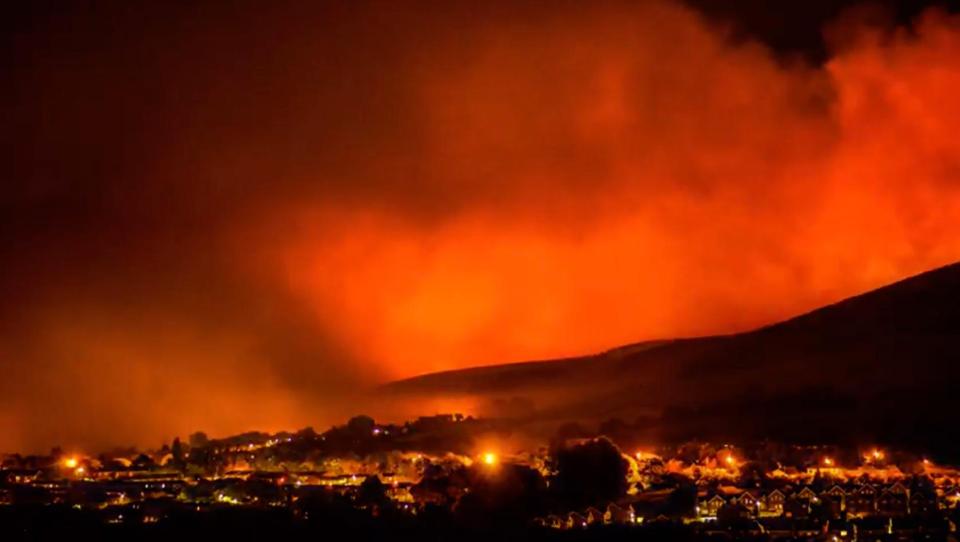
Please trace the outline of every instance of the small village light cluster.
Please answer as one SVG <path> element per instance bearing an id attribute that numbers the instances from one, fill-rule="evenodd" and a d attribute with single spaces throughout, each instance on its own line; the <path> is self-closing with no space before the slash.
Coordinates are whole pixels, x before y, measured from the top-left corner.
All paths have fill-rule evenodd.
<path id="1" fill-rule="evenodd" d="M 885 454 L 881 449 L 874 448 L 868 453 L 864 455 L 865 462 L 874 462 L 883 461 L 885 458 Z"/>
<path id="2" fill-rule="evenodd" d="M 730 469 L 734 469 L 738 467 L 738 462 L 736 458 L 731 450 L 726 450 L 720 455 L 720 459 L 724 466 Z"/>

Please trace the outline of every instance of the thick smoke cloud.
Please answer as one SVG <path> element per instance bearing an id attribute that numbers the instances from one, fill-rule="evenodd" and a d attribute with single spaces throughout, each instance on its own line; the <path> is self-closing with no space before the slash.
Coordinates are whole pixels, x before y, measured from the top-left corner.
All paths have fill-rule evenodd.
<path id="1" fill-rule="evenodd" d="M 960 21 L 934 9 L 906 28 L 879 24 L 852 13 L 826 28 L 831 54 L 823 65 L 776 53 L 677 3 L 451 6 L 429 13 L 388 3 L 321 7 L 248 5 L 137 7 L 35 14 L 7 36 L 10 85 L 3 92 L 5 186 L 0 212 L 0 449 L 149 444 L 200 428 L 214 433 L 327 424 L 366 406 L 351 391 L 386 379 L 476 364 L 581 353 L 648 338 L 739 331 L 957 259 L 960 253 L 960 141 L 953 131 L 960 123 Z"/>

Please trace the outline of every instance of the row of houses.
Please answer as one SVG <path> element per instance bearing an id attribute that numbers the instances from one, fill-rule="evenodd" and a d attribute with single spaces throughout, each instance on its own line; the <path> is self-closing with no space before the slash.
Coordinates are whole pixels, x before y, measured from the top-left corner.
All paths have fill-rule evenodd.
<path id="1" fill-rule="evenodd" d="M 537 518 L 533 521 L 537 526 L 558 529 L 575 529 L 586 528 L 592 525 L 628 525 L 642 522 L 642 518 L 638 518 L 632 505 L 620 506 L 614 503 L 610 503 L 603 512 L 594 507 L 590 507 L 582 512 L 575 511 L 562 515 L 551 515 L 541 518 Z"/>
<path id="2" fill-rule="evenodd" d="M 758 490 L 747 490 L 735 488 L 726 488 L 699 496 L 696 511 L 699 517 L 707 519 L 716 518 L 725 507 L 737 507 L 748 516 L 755 517 L 783 516 L 788 517 L 806 517 L 816 509 L 826 510 L 831 517 L 851 516 L 860 517 L 875 515 L 889 516 L 926 515 L 943 507 L 947 504 L 939 501 L 935 493 L 924 491 L 912 491 L 902 483 L 898 482 L 888 485 L 860 484 L 849 486 L 836 485 L 818 492 L 808 486 L 795 490 L 789 487 L 765 492 Z"/>

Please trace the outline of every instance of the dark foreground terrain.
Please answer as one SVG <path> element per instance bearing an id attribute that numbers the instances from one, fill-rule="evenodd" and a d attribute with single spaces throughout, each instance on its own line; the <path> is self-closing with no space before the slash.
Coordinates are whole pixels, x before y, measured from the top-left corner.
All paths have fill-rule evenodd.
<path id="1" fill-rule="evenodd" d="M 416 519 L 359 515 L 343 510 L 329 510 L 308 520 L 296 517 L 283 510 L 226 509 L 201 512 L 183 511 L 174 519 L 155 525 L 133 524 L 116 525 L 103 523 L 96 514 L 59 507 L 14 507 L 0 510 L 0 534 L 3 540 L 132 540 L 162 541 L 177 540 L 386 540 L 448 541 L 515 540 L 548 541 L 717 541 L 818 540 L 828 542 L 840 540 L 900 541 L 909 540 L 925 541 L 956 540 L 956 533 L 951 531 L 951 522 L 917 524 L 908 530 L 888 532 L 886 522 L 863 523 L 858 537 L 851 536 L 851 524 L 843 523 L 844 529 L 810 530 L 804 525 L 786 526 L 778 533 L 765 532 L 758 528 L 735 530 L 688 525 L 675 521 L 661 521 L 639 526 L 599 525 L 572 530 L 558 530 L 540 527 L 525 527 L 489 522 L 469 524 L 456 522 L 444 514 Z"/>

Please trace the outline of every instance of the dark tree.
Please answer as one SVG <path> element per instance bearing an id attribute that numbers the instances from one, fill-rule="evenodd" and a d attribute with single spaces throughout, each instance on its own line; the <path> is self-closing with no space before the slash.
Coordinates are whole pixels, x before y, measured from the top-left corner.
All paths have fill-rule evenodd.
<path id="1" fill-rule="evenodd" d="M 226 463 L 226 457 L 219 453 L 210 446 L 207 447 L 191 449 L 187 464 L 190 468 L 207 474 L 211 474 L 222 470 Z"/>
<path id="2" fill-rule="evenodd" d="M 472 529 L 517 527 L 529 523 L 532 518 L 545 513 L 546 497 L 546 483 L 539 471 L 526 466 L 511 464 L 505 464 L 492 468 L 485 466 L 475 466 L 470 468 L 468 474 L 470 491 L 461 496 L 455 507 L 456 518 Z"/>
<path id="3" fill-rule="evenodd" d="M 553 482 L 558 498 L 571 507 L 578 508 L 593 505 L 602 505 L 607 502 L 616 500 L 625 495 L 628 485 L 626 477 L 628 470 L 628 462 L 623 458 L 619 449 L 606 438 L 597 438 L 585 443 L 566 448 L 562 448 L 557 451 L 553 463 L 556 473 Z"/>
<path id="4" fill-rule="evenodd" d="M 822 473 L 818 468 L 810 485 L 815 492 L 819 493 L 828 488 L 829 482 Z"/>
<path id="5" fill-rule="evenodd" d="M 697 496 L 697 486 L 693 481 L 684 476 L 679 475 L 674 478 L 676 487 L 670 494 L 665 505 L 665 511 L 668 515 L 679 516 L 694 516 Z"/>
<path id="6" fill-rule="evenodd" d="M 359 415 L 350 419 L 347 424 L 347 428 L 349 432 L 355 435 L 366 436 L 370 436 L 375 426 L 375 422 L 373 418 L 365 415 Z"/>
<path id="7" fill-rule="evenodd" d="M 744 486 L 755 487 L 761 487 L 765 482 L 767 478 L 765 470 L 759 463 L 751 461 L 740 466 L 740 476 L 741 482 Z M 819 476 L 819 469 L 816 475 Z"/>
<path id="8" fill-rule="evenodd" d="M 173 467 L 179 470 L 183 470 L 186 464 L 185 460 L 185 456 L 182 444 L 179 437 L 175 437 L 172 443 L 171 449 L 172 459 L 171 459 Z"/>
<path id="9" fill-rule="evenodd" d="M 927 475 L 914 475 L 910 481 L 910 488 L 911 494 L 921 494 L 927 496 L 936 496 L 936 486 L 933 481 Z"/>
<path id="10" fill-rule="evenodd" d="M 359 487 L 357 495 L 357 501 L 362 504 L 370 506 L 382 506 L 389 501 L 386 492 L 386 487 L 377 475 L 371 475 L 366 477 Z"/>
<path id="11" fill-rule="evenodd" d="M 136 469 L 145 470 L 149 470 L 155 468 L 155 463 L 152 458 L 151 458 L 145 454 L 141 453 L 133 460 L 132 465 Z"/>
<path id="12" fill-rule="evenodd" d="M 448 505 L 458 499 L 470 485 L 472 478 L 467 468 L 462 466 L 446 472 L 440 465 L 428 465 L 425 469 L 421 480 L 411 488 L 411 492 L 420 500 L 431 502 L 441 505 Z"/>
<path id="13" fill-rule="evenodd" d="M 189 443 L 192 448 L 197 448 L 206 446 L 210 443 L 208 437 L 203 431 L 197 431 L 189 436 Z"/>

